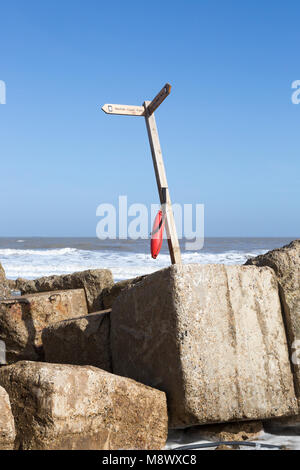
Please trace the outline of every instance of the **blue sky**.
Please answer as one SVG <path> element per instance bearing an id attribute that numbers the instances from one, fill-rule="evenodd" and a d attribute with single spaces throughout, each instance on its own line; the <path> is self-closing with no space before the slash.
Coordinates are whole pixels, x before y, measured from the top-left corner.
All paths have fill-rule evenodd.
<path id="1" fill-rule="evenodd" d="M 172 200 L 178 203 L 205 203 L 205 236 L 299 236 L 300 164 L 299 153 L 300 105 L 291 104 L 292 82 L 300 79 L 299 54 L 300 35 L 299 20 L 300 2 L 242 0 L 154 1 L 49 0 L 1 1 L 0 54 L 0 77 L 7 85 L 7 105 L 0 105 L 0 160 L 1 164 L 0 207 L 0 236 L 94 236 L 97 222 L 96 207 L 103 202 L 116 203 L 119 195 L 128 195 L 128 203 L 158 203 L 156 186 L 144 118 L 106 116 L 100 109 L 104 103 L 142 104 L 145 99 L 151 99 L 168 80 L 172 85 L 172 92 L 156 114 Z"/>

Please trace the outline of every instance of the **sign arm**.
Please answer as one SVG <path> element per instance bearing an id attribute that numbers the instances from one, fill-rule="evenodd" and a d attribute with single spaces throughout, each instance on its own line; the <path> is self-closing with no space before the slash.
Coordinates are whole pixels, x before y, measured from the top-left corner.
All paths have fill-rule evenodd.
<path id="1" fill-rule="evenodd" d="M 125 115 L 134 116 L 144 116 L 145 111 L 143 106 L 120 105 L 118 105 L 120 104 L 106 104 L 102 106 L 102 110 L 107 114 Z"/>
<path id="2" fill-rule="evenodd" d="M 148 110 L 148 114 L 151 115 L 160 105 L 167 97 L 170 94 L 171 90 L 171 85 L 168 83 L 165 84 L 165 85 L 155 97 L 150 103 L 149 101 Z"/>

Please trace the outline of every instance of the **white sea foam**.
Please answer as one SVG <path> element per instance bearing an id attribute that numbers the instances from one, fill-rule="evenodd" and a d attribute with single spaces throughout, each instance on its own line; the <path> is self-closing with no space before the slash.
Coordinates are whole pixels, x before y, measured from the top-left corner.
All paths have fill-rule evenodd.
<path id="1" fill-rule="evenodd" d="M 169 450 L 181 446 L 189 445 L 206 444 L 212 441 L 203 440 L 201 428 L 200 426 L 198 429 L 194 428 L 183 430 L 170 431 L 165 449 Z M 289 433 L 285 432 L 285 435 L 273 434 L 262 432 L 257 439 L 254 439 L 253 442 L 271 445 L 282 447 L 283 446 L 289 450 L 300 450 L 300 441 L 299 428 L 295 427 L 293 432 L 291 429 Z M 246 447 L 241 445 L 241 450 L 255 450 L 254 448 Z M 262 446 L 261 450 L 269 450 Z M 204 450 L 213 450 L 213 448 L 206 449 Z"/>
<path id="2" fill-rule="evenodd" d="M 144 274 L 148 274 L 169 265 L 170 261 L 169 255 L 164 253 L 160 254 L 157 260 L 153 260 L 149 254 L 120 251 L 92 251 L 76 249 L 77 248 L 63 247 L 65 248 L 45 249 L 18 249 L 6 248 L 0 249 L 0 259 L 6 271 L 7 277 L 13 279 L 21 277 L 32 279 L 42 276 L 49 275 L 69 273 L 87 269 L 108 268 L 112 270 L 115 280 L 127 279 L 133 277 Z M 248 258 L 265 252 L 267 250 L 261 250 L 245 252 L 231 250 L 220 253 L 194 252 L 185 252 L 182 256 L 184 263 L 219 264 L 243 264 Z"/>
<path id="3" fill-rule="evenodd" d="M 78 250 L 74 248 L 65 247 L 67 248 L 53 249 L 47 249 L 41 250 L 27 249 L 23 250 L 6 248 L 8 249 L 0 249 L 0 257 L 11 256 L 26 256 L 30 255 L 37 256 L 44 256 L 48 257 L 59 256 L 67 254 L 74 253 L 81 250 Z"/>

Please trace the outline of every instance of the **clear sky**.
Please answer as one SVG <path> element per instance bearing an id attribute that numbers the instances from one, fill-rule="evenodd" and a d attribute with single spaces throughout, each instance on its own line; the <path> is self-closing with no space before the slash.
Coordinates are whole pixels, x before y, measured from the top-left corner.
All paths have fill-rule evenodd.
<path id="1" fill-rule="evenodd" d="M 140 104 L 154 97 L 167 80 L 172 84 L 172 92 L 156 114 L 173 203 L 205 203 L 205 236 L 300 236 L 299 206 L 300 198 L 300 105 L 291 104 L 292 82 L 300 79 L 299 53 L 300 35 L 300 1 L 254 0 L 119 1 L 85 0 L 1 0 L 0 5 L 0 80 L 6 81 L 7 105 L 0 105 L 0 236 L 94 236 L 97 222 L 96 207 L 103 202 L 116 203 L 118 195 L 128 195 L 128 203 L 158 203 L 156 186 L 144 118 L 109 116 L 100 111 L 104 103 Z"/>

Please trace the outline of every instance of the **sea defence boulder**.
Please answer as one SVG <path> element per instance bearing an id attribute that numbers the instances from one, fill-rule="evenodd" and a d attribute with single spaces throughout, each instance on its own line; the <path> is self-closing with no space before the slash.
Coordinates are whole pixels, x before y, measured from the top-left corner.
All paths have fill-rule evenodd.
<path id="1" fill-rule="evenodd" d="M 112 308 L 113 303 L 123 290 L 131 287 L 142 280 L 145 276 L 140 276 L 138 277 L 126 280 L 120 281 L 116 283 L 110 287 L 104 289 L 103 292 L 103 307 L 104 309 L 108 309 Z"/>
<path id="2" fill-rule="evenodd" d="M 9 297 L 10 295 L 10 291 L 6 277 L 5 272 L 0 262 L 0 299 Z"/>
<path id="3" fill-rule="evenodd" d="M 94 270 L 88 270 L 71 274 L 47 276 L 34 280 L 26 280 L 20 278 L 16 280 L 16 285 L 23 295 L 40 292 L 83 288 L 86 295 L 89 312 L 95 312 L 103 309 L 102 293 L 103 289 L 112 287 L 114 283 L 111 271 L 107 269 L 98 269 Z"/>
<path id="4" fill-rule="evenodd" d="M 111 316 L 111 341 L 113 373 L 133 379 L 166 392 L 168 401 L 169 425 L 173 428 L 202 424 L 243 420 L 258 420 L 272 417 L 297 414 L 297 406 L 278 291 L 277 281 L 272 269 L 250 266 L 192 265 L 175 265 L 152 274 L 119 295 L 113 305 Z"/>
<path id="5" fill-rule="evenodd" d="M 88 314 L 85 294 L 83 289 L 78 289 L 74 290 L 59 291 L 34 294 L 18 297 L 14 299 L 4 300 L 0 301 L 0 340 L 5 344 L 6 350 L 6 360 L 8 364 L 15 362 L 22 359 L 37 360 L 41 359 L 43 354 L 42 347 L 41 333 L 44 328 L 52 323 L 66 319 L 83 316 Z"/>
<path id="6" fill-rule="evenodd" d="M 16 438 L 14 419 L 12 413 L 8 394 L 7 393 L 4 388 L 0 386 L 0 450 L 13 450 L 14 446 L 15 436 Z"/>
<path id="7" fill-rule="evenodd" d="M 107 371 L 111 371 L 110 332 L 110 320 L 109 316 L 111 309 L 105 311 L 87 315 L 83 317 L 67 320 L 53 324 L 43 330 L 42 337 L 43 346 L 46 362 L 53 363 L 81 365 L 91 365 Z"/>
<path id="8" fill-rule="evenodd" d="M 91 366 L 81 366 L 52 364 L 24 361 L 0 369 L 0 384 L 5 387 L 9 395 L 17 429 L 16 448 L 27 450 L 64 450 L 91 449 L 95 450 L 140 449 L 160 449 L 164 447 L 167 436 L 167 411 L 165 394 L 123 377 L 119 377 Z"/>
<path id="9" fill-rule="evenodd" d="M 278 280 L 280 288 L 279 290 L 282 304 L 286 327 L 290 352 L 290 356 L 295 379 L 295 384 L 296 394 L 300 402 L 300 240 L 296 240 L 288 245 L 278 249 L 273 250 L 267 253 L 248 260 L 246 265 L 265 266 L 269 266 L 274 270 Z"/>

